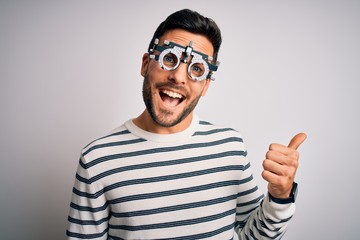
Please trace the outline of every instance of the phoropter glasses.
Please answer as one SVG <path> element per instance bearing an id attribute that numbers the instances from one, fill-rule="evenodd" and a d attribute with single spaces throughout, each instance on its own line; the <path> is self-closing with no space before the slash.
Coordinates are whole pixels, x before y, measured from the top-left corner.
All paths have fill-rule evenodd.
<path id="1" fill-rule="evenodd" d="M 159 39 L 155 39 L 154 42 L 153 48 L 148 50 L 151 58 L 158 61 L 162 69 L 169 70 L 171 71 L 177 69 L 181 62 L 188 63 L 190 56 L 191 58 L 187 71 L 189 77 L 195 81 L 201 81 L 207 79 L 216 80 L 212 77 L 212 73 L 217 70 L 219 63 L 218 61 L 215 65 L 208 63 L 214 59 L 207 55 L 193 50 L 192 46 L 193 42 L 190 41 L 189 45 L 185 47 L 169 41 L 164 39 L 164 46 L 159 45 Z M 155 49 L 161 53 L 159 55 L 155 55 L 154 53 Z M 181 57 L 184 53 L 184 58 Z"/>

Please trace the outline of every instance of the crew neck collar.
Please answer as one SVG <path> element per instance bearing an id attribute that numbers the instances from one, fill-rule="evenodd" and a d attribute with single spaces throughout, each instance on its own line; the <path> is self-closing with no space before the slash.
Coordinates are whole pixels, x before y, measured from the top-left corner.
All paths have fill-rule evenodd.
<path id="1" fill-rule="evenodd" d="M 137 136 L 147 140 L 149 141 L 158 142 L 170 142 L 181 141 L 186 139 L 192 136 L 195 132 L 198 126 L 199 122 L 199 118 L 194 113 L 192 121 L 189 127 L 181 132 L 168 134 L 161 134 L 149 132 L 144 130 L 140 128 L 134 124 L 133 119 L 131 119 L 126 122 L 125 123 L 125 127 L 132 133 Z"/>

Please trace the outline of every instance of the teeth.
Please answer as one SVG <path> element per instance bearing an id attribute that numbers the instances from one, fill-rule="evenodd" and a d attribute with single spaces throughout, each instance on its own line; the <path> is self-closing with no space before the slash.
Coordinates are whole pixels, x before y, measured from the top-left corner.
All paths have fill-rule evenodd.
<path id="1" fill-rule="evenodd" d="M 163 90 L 162 92 L 167 95 L 173 98 L 177 98 L 181 99 L 182 97 L 182 95 L 178 94 L 178 93 L 166 90 Z"/>

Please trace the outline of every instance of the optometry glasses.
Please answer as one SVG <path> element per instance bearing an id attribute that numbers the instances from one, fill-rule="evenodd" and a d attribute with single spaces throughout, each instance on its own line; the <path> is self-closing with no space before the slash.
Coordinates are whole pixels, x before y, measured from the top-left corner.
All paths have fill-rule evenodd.
<path id="1" fill-rule="evenodd" d="M 158 61 L 162 69 L 172 71 L 178 68 L 181 62 L 185 63 L 189 62 L 187 71 L 188 75 L 192 80 L 197 81 L 201 81 L 207 79 L 216 80 L 212 76 L 213 72 L 216 71 L 220 62 L 216 62 L 216 66 L 210 63 L 213 59 L 212 57 L 202 53 L 193 50 L 192 46 L 193 42 L 191 40 L 188 46 L 182 46 L 167 40 L 164 41 L 164 45 L 159 45 L 159 39 L 155 39 L 154 42 L 153 48 L 149 50 L 150 58 Z M 156 49 L 160 53 L 159 55 L 153 54 Z"/>

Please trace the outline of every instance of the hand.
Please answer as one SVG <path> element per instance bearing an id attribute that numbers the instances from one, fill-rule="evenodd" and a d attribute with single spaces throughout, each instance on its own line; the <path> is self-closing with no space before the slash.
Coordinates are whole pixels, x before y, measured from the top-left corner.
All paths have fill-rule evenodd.
<path id="1" fill-rule="evenodd" d="M 290 195 L 298 165 L 299 154 L 297 148 L 304 142 L 307 137 L 305 133 L 300 133 L 293 137 L 288 146 L 286 146 L 279 144 L 272 144 L 269 146 L 269 150 L 266 154 L 266 158 L 263 162 L 263 169 L 262 176 L 268 183 L 268 190 L 271 195 L 276 198 L 286 198 L 290 197 Z"/>

